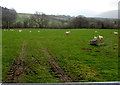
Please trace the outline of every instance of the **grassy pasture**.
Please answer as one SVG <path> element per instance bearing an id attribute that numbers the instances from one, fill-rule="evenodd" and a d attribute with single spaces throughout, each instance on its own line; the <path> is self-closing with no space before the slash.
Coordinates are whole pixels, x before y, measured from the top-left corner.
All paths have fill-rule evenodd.
<path id="1" fill-rule="evenodd" d="M 23 29 L 23 31 L 18 33 L 18 29 L 13 30 L 15 31 L 2 31 L 2 58 L 3 82 L 13 82 L 42 83 L 57 83 L 64 82 L 60 80 L 59 75 L 51 69 L 51 66 L 49 62 L 49 57 L 44 51 L 44 50 L 49 52 L 52 57 L 56 60 L 56 62 L 73 81 L 74 82 L 93 82 L 114 81 L 118 81 L 118 36 L 113 34 L 113 32 L 118 30 L 104 29 Z M 25 69 L 19 76 L 18 78 L 16 75 L 14 79 L 8 79 L 8 78 L 11 74 L 10 75 L 10 70 L 13 65 L 13 62 L 17 60 L 18 58 L 22 59 L 26 64 L 24 65 Z M 89 41 L 95 36 L 98 36 L 96 35 L 101 35 L 104 37 L 103 42 L 106 44 L 103 46 L 93 46 L 89 45 Z M 71 31 L 71 35 L 66 35 L 65 32 L 70 30 Z M 95 31 L 99 31 L 96 34 Z M 28 32 L 31 30 L 33 32 Z M 40 32 L 37 31 L 39 30 Z"/>

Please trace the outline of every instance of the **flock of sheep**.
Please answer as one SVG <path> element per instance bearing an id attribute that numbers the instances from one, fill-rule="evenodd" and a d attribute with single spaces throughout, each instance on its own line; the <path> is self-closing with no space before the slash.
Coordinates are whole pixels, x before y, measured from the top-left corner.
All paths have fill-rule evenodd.
<path id="1" fill-rule="evenodd" d="M 66 31 L 65 33 L 66 35 L 70 35 L 71 33 L 71 31 Z M 118 35 L 118 32 L 114 32 L 115 35 Z M 18 32 L 22 32 L 24 30 L 18 30 Z M 4 29 L 4 31 L 9 31 L 8 29 Z M 10 31 L 15 31 L 14 30 L 14 29 L 10 29 Z M 28 32 L 33 32 L 31 30 Z M 96 34 L 98 31 L 95 31 Z M 40 32 L 39 29 L 38 32 Z M 101 37 L 100 35 L 99 37 Z M 103 36 L 102 35 L 102 37 L 103 37 Z"/>
<path id="2" fill-rule="evenodd" d="M 72 32 L 69 31 L 66 31 L 65 34 L 68 35 Z M 117 33 L 119 32 L 114 32 L 115 35 L 119 34 Z M 103 36 L 98 36 L 101 38 L 102 37 L 103 39 Z M 96 34 L 98 31 L 95 31 Z"/>
<path id="3" fill-rule="evenodd" d="M 90 45 L 99 45 L 97 44 L 101 43 L 101 41 L 102 41 L 104 37 L 100 35 L 98 36 L 93 36 L 95 37 L 91 40 L 90 41 Z M 70 35 L 72 33 L 70 31 L 66 31 L 65 33 L 66 35 Z M 118 35 L 118 32 L 114 32 L 115 35 Z M 98 33 L 98 31 L 95 31 L 95 33 Z"/>
<path id="4" fill-rule="evenodd" d="M 102 39 L 103 41 L 103 36 L 100 35 L 96 37 L 95 35 L 94 37 L 91 41 L 90 39 L 90 45 L 99 45 L 97 44 L 101 43 Z M 115 35 L 118 35 L 118 32 L 114 32 Z M 97 31 L 94 32 L 97 33 Z"/>
<path id="5" fill-rule="evenodd" d="M 18 32 L 22 32 L 24 30 L 18 30 Z M 4 29 L 4 31 L 9 31 L 8 29 Z M 14 29 L 10 29 L 10 31 L 15 31 L 14 30 Z M 28 32 L 33 32 L 31 30 Z M 38 32 L 40 32 L 39 29 Z"/>
<path id="6" fill-rule="evenodd" d="M 72 32 L 69 31 L 64 32 L 67 34 L 65 35 L 68 35 Z M 24 30 L 18 30 L 18 32 L 22 32 Z M 9 31 L 8 29 L 4 29 L 4 31 Z M 10 29 L 10 31 L 15 31 L 14 30 L 14 29 Z M 33 32 L 31 30 L 28 32 Z M 39 29 L 38 32 L 40 32 Z"/>
<path id="7" fill-rule="evenodd" d="M 99 35 L 100 36 L 93 36 L 95 37 L 91 40 L 90 41 L 91 46 L 92 45 L 96 45 L 102 41 L 103 40 L 103 36 Z M 66 35 L 70 35 L 71 33 L 71 31 L 66 31 L 65 33 Z M 19 29 L 21 30 L 18 30 L 18 32 L 22 32 L 24 30 Z M 115 35 L 118 35 L 118 32 L 114 32 Z M 8 29 L 4 29 L 4 31 L 9 31 Z M 10 29 L 10 31 L 15 31 L 14 30 L 14 29 Z M 29 32 L 31 33 L 33 31 L 30 30 Z M 98 33 L 98 31 L 95 31 L 95 33 Z M 39 29 L 38 32 L 40 32 Z"/>

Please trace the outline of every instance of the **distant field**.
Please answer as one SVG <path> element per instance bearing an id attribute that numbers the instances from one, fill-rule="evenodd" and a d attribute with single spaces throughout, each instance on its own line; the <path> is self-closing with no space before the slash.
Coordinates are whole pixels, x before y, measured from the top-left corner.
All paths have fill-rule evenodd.
<path id="1" fill-rule="evenodd" d="M 2 53 L 3 57 L 2 58 L 3 82 L 18 82 L 23 83 L 21 82 L 28 83 L 51 83 L 72 82 L 91 82 L 116 81 L 120 80 L 119 78 L 118 80 L 118 36 L 113 33 L 114 31 L 118 31 L 119 30 L 107 29 L 22 29 L 23 31 L 22 32 L 18 32 L 18 28 L 13 31 L 2 31 L 2 39 L 3 37 L 2 44 Z M 95 36 L 98 36 L 96 35 L 101 35 L 104 37 L 103 42 L 106 45 L 100 46 L 93 46 L 89 45 L 89 41 Z M 70 30 L 71 31 L 71 35 L 66 35 L 65 32 Z M 96 34 L 95 31 L 99 31 Z M 39 30 L 40 32 L 37 31 Z"/>

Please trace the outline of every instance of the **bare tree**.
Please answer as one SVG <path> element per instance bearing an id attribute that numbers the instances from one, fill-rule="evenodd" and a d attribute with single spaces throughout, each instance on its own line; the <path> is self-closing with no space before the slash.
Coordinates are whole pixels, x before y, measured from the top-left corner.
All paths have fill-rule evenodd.
<path id="1" fill-rule="evenodd" d="M 47 27 L 49 19 L 48 16 L 43 13 L 39 12 L 36 12 L 35 14 L 31 16 L 31 19 L 35 25 L 35 26 L 40 28 L 43 27 Z"/>
<path id="2" fill-rule="evenodd" d="M 87 28 L 89 26 L 89 22 L 88 22 L 87 18 L 81 15 L 78 16 L 73 19 L 72 19 L 70 23 L 72 27 L 77 28 Z"/>
<path id="3" fill-rule="evenodd" d="M 7 28 L 11 27 L 9 26 L 12 25 L 16 18 L 17 13 L 16 13 L 15 9 L 11 9 L 5 8 L 2 7 L 2 23 L 3 27 Z"/>

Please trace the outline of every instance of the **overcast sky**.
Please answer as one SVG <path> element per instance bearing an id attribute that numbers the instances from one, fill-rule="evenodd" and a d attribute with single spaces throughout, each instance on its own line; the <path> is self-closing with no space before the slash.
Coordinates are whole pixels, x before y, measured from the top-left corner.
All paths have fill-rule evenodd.
<path id="1" fill-rule="evenodd" d="M 118 1 L 120 0 L 0 0 L 0 6 L 1 6 L 9 8 L 13 8 L 19 13 L 35 13 L 37 11 L 42 12 L 46 14 L 61 14 L 61 15 L 63 14 L 68 15 L 75 16 L 79 15 L 92 16 L 108 11 L 113 10 L 117 10 L 118 8 Z"/>

